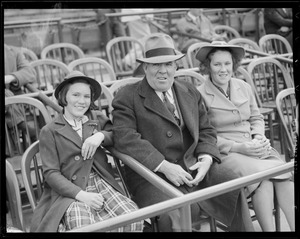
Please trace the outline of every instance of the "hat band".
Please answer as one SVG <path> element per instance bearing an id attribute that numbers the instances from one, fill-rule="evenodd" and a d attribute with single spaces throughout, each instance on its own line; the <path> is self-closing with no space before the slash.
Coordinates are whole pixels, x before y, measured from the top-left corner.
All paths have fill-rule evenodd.
<path id="1" fill-rule="evenodd" d="M 146 58 L 149 58 L 159 56 L 172 55 L 176 55 L 174 49 L 172 48 L 158 48 L 150 50 L 145 53 Z"/>

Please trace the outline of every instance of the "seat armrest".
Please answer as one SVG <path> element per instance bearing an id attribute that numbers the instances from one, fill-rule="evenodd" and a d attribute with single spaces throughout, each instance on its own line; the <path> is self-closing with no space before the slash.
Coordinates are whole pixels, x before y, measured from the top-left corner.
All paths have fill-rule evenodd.
<path id="1" fill-rule="evenodd" d="M 110 151 L 113 156 L 118 158 L 119 159 L 125 164 L 149 182 L 159 189 L 164 193 L 172 198 L 177 197 L 184 195 L 183 193 L 167 182 L 150 170 L 136 160 L 130 156 L 122 153 L 112 147 L 108 147 L 107 150 Z"/>

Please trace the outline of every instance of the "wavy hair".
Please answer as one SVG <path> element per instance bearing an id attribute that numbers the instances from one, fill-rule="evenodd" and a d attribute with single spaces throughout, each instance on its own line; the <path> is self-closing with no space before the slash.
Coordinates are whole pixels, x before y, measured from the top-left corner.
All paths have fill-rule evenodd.
<path id="1" fill-rule="evenodd" d="M 230 53 L 232 57 L 233 65 L 233 71 L 234 73 L 241 64 L 242 58 L 238 57 L 237 55 L 232 52 L 230 48 L 216 48 L 218 47 L 214 48 L 207 54 L 207 58 L 202 62 L 200 62 L 199 69 L 201 74 L 210 75 L 211 70 L 210 65 L 211 59 L 215 52 L 220 51 L 225 51 Z"/>

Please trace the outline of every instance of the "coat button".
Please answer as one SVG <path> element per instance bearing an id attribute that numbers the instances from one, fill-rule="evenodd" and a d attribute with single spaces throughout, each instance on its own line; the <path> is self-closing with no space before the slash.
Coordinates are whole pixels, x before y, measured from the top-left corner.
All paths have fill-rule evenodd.
<path id="1" fill-rule="evenodd" d="M 234 113 L 232 114 L 237 114 L 239 112 L 236 110 L 231 111 Z"/>
<path id="2" fill-rule="evenodd" d="M 171 131 L 167 131 L 167 137 L 169 137 L 169 138 L 173 136 L 173 133 Z"/>
<path id="3" fill-rule="evenodd" d="M 78 156 L 74 156 L 76 157 L 74 158 L 76 161 L 80 160 L 80 156 L 76 155 Z"/>
<path id="4" fill-rule="evenodd" d="M 77 179 L 77 175 L 73 175 L 72 177 L 72 181 L 75 181 Z"/>
<path id="5" fill-rule="evenodd" d="M 249 139 L 250 135 L 249 133 L 245 133 L 244 135 L 247 139 L 248 137 Z"/>

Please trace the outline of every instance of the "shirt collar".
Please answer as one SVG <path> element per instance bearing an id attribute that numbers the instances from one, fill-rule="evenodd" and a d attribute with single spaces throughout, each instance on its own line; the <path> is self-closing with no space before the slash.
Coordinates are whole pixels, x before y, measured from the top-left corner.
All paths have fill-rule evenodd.
<path id="1" fill-rule="evenodd" d="M 173 99 L 173 93 L 171 87 L 170 89 L 166 91 L 167 96 L 169 99 Z M 156 93 L 163 102 L 163 93 L 160 91 L 155 91 Z"/>
<path id="2" fill-rule="evenodd" d="M 82 117 L 78 119 L 73 119 L 71 120 L 67 119 L 65 115 L 63 115 L 63 116 L 68 123 L 73 127 L 77 127 L 79 122 L 79 125 L 81 122 L 81 125 L 85 123 L 89 120 L 87 116 L 85 115 Z"/>

